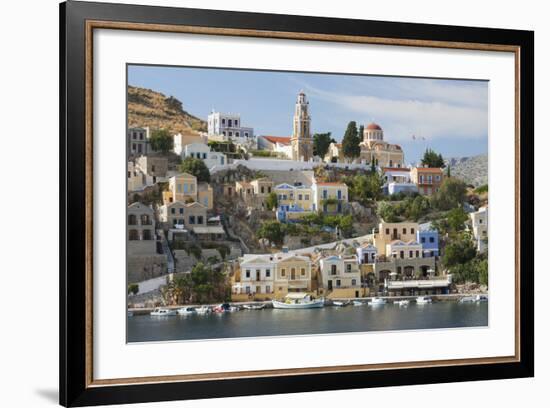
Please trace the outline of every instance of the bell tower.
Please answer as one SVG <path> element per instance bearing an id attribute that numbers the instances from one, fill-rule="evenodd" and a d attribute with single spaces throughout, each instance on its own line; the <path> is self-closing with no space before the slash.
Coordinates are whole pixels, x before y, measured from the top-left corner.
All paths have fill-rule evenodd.
<path id="1" fill-rule="evenodd" d="M 302 90 L 298 95 L 295 107 L 293 122 L 293 134 L 291 138 L 292 160 L 299 161 L 309 161 L 313 156 L 312 140 L 310 130 L 309 102 L 307 101 L 305 93 Z"/>

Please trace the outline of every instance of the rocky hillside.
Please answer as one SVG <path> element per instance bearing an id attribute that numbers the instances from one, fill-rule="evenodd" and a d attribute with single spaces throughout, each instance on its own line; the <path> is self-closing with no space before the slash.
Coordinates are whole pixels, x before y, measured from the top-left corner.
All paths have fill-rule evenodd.
<path id="1" fill-rule="evenodd" d="M 457 157 L 445 159 L 446 164 L 450 164 L 451 170 L 451 175 L 461 179 L 468 184 L 471 184 L 477 187 L 488 183 L 488 159 L 487 155 L 478 155 L 480 156 L 466 157 Z"/>
<path id="2" fill-rule="evenodd" d="M 177 99 L 152 90 L 132 86 L 128 86 L 128 127 L 149 127 L 153 129 L 164 128 L 168 130 L 172 133 L 195 133 L 206 130 L 206 122 L 201 119 L 194 116 L 183 110 L 181 102 Z"/>

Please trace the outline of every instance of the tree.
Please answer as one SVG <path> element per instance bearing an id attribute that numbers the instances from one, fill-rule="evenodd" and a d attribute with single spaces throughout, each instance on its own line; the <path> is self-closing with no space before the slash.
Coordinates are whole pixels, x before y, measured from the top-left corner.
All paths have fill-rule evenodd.
<path id="1" fill-rule="evenodd" d="M 194 175 L 197 179 L 198 182 L 210 182 L 210 173 L 208 168 L 202 160 L 195 158 L 187 157 L 182 163 L 179 167 L 180 172 L 188 173 Z"/>
<path id="2" fill-rule="evenodd" d="M 416 221 L 423 215 L 427 213 L 430 207 L 429 200 L 423 196 L 419 195 L 412 199 L 412 197 L 408 211 L 408 217 Z"/>
<path id="3" fill-rule="evenodd" d="M 441 154 L 437 154 L 436 152 L 431 149 L 428 148 L 425 152 L 421 162 L 423 166 L 433 168 L 441 168 L 445 167 L 445 163 Z"/>
<path id="4" fill-rule="evenodd" d="M 476 256 L 476 249 L 471 239 L 467 236 L 463 235 L 452 241 L 445 247 L 445 251 L 442 260 L 443 264 L 447 267 L 453 267 L 453 266 L 466 264 Z"/>
<path id="5" fill-rule="evenodd" d="M 283 243 L 284 237 L 284 231 L 281 225 L 278 221 L 265 221 L 260 227 L 258 231 L 258 237 L 266 239 L 270 242 L 279 245 Z"/>
<path id="6" fill-rule="evenodd" d="M 454 232 L 462 231 L 464 228 L 464 223 L 468 220 L 468 216 L 465 212 L 462 207 L 458 207 L 451 210 L 447 215 L 447 219 L 450 229 Z"/>
<path id="7" fill-rule="evenodd" d="M 128 285 L 128 294 L 136 295 L 139 291 L 139 286 L 137 283 L 133 283 Z"/>
<path id="8" fill-rule="evenodd" d="M 324 158 L 328 151 L 330 144 L 335 141 L 331 136 L 331 131 L 326 133 L 315 133 L 313 136 L 313 154 L 322 158 Z"/>
<path id="9" fill-rule="evenodd" d="M 452 177 L 450 178 L 445 178 L 436 194 L 432 198 L 434 206 L 441 210 L 449 210 L 458 206 L 461 206 L 466 197 L 466 184 L 460 180 Z"/>
<path id="10" fill-rule="evenodd" d="M 153 150 L 166 154 L 173 149 L 173 139 L 168 130 L 164 129 L 153 130 L 150 139 L 150 143 Z"/>
<path id="11" fill-rule="evenodd" d="M 265 200 L 265 204 L 267 209 L 270 210 L 272 210 L 278 207 L 278 201 L 277 194 L 274 192 L 270 192 L 272 193 L 269 193 Z"/>
<path id="12" fill-rule="evenodd" d="M 343 153 L 345 157 L 351 160 L 360 156 L 361 150 L 359 144 L 361 140 L 358 135 L 357 125 L 355 121 L 351 121 L 348 125 L 346 130 L 342 141 L 342 145 Z"/>
<path id="13" fill-rule="evenodd" d="M 377 214 L 386 222 L 396 222 L 398 221 L 398 217 L 395 213 L 394 208 L 392 205 L 385 202 L 381 202 L 378 207 Z"/>
<path id="14" fill-rule="evenodd" d="M 354 200 L 364 203 L 371 199 L 376 200 L 381 196 L 381 189 L 383 182 L 380 176 L 375 171 L 374 173 L 364 174 L 359 174 L 345 181 L 348 186 L 350 193 Z"/>

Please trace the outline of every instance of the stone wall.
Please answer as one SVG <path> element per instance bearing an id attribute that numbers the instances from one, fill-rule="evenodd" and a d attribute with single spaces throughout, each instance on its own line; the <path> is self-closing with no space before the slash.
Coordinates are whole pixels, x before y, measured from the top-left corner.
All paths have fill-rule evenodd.
<path id="1" fill-rule="evenodd" d="M 157 277 L 167 273 L 167 263 L 166 256 L 162 255 L 144 255 L 140 256 L 136 255 L 129 255 L 127 258 L 127 274 L 128 284 L 135 283 Z"/>

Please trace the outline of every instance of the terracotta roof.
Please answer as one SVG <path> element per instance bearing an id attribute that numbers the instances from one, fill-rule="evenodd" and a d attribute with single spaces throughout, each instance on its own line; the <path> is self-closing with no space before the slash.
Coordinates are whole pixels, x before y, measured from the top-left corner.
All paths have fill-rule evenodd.
<path id="1" fill-rule="evenodd" d="M 290 144 L 290 137 L 272 136 L 261 136 L 265 139 L 272 143 Z"/>
<path id="2" fill-rule="evenodd" d="M 319 185 L 334 186 L 340 185 L 338 186 L 345 186 L 345 183 L 337 182 L 318 182 L 315 184 Z"/>
<path id="3" fill-rule="evenodd" d="M 369 124 L 366 127 L 367 130 L 382 130 L 382 128 L 377 124 L 373 122 Z"/>
<path id="4" fill-rule="evenodd" d="M 420 167 L 416 167 L 417 171 L 435 173 L 441 173 L 444 171 L 440 168 L 432 168 Z"/>

